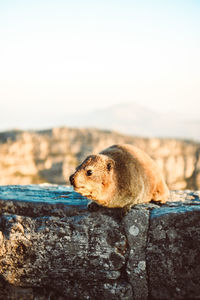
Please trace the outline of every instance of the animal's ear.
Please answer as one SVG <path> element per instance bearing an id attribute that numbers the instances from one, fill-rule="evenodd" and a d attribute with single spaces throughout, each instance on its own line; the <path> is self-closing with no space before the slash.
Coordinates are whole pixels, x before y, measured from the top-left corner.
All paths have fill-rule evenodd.
<path id="1" fill-rule="evenodd" d="M 114 160 L 110 159 L 107 163 L 107 170 L 109 171 L 113 168 L 115 163 Z"/>

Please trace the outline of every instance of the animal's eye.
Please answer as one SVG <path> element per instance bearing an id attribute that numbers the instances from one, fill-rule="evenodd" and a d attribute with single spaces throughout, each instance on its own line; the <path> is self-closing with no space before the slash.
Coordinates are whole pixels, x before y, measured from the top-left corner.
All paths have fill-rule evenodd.
<path id="1" fill-rule="evenodd" d="M 93 172 L 91 171 L 93 170 L 88 170 L 86 173 L 87 176 L 91 176 Z"/>
<path id="2" fill-rule="evenodd" d="M 108 163 L 107 166 L 107 170 L 110 171 L 111 169 L 111 163 Z"/>

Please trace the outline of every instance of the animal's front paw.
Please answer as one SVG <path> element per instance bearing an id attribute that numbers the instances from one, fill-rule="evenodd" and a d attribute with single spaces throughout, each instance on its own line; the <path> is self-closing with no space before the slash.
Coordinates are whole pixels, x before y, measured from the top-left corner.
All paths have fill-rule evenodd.
<path id="1" fill-rule="evenodd" d="M 95 212 L 99 210 L 100 208 L 100 207 L 97 203 L 93 202 L 90 202 L 88 205 L 88 210 L 91 212 Z"/>

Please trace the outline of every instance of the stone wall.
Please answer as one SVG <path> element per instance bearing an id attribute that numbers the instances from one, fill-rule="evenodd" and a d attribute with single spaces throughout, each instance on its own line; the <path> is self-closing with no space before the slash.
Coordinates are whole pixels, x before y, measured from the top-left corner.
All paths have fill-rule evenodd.
<path id="1" fill-rule="evenodd" d="M 96 153 L 113 144 L 123 143 L 127 143 L 135 145 L 147 152 L 152 158 L 156 160 L 162 171 L 170 189 L 200 189 L 200 144 L 191 141 L 175 140 L 177 139 L 141 138 L 133 137 L 124 135 L 114 132 L 92 129 L 53 128 L 55 129 L 35 132 L 29 131 L 15 131 L 0 133 L 0 184 L 24 184 L 41 183 L 46 182 L 60 184 L 65 184 L 68 180 L 69 175 L 73 173 L 76 166 L 88 155 L 92 153 Z"/>
<path id="2" fill-rule="evenodd" d="M 171 191 L 169 202 L 161 206 L 153 204 L 141 204 L 134 207 L 127 215 L 123 216 L 119 209 L 111 209 L 101 208 L 96 211 L 88 211 L 87 206 L 88 200 L 66 187 L 58 186 L 0 186 L 0 299 L 61 299 L 107 299 L 111 300 L 121 299 L 125 300 L 134 299 L 200 299 L 200 293 L 200 192 L 187 191 Z"/>

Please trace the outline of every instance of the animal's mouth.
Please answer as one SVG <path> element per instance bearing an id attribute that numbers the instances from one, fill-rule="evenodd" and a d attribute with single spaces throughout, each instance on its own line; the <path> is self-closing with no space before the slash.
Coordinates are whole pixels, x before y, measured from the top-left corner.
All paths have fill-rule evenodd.
<path id="1" fill-rule="evenodd" d="M 86 188 L 83 186 L 78 186 L 74 184 L 75 185 L 73 185 L 75 190 L 82 190 Z"/>
<path id="2" fill-rule="evenodd" d="M 74 186 L 74 190 L 79 193 L 85 197 L 92 198 L 92 193 L 90 191 L 86 190 L 84 186 Z"/>

